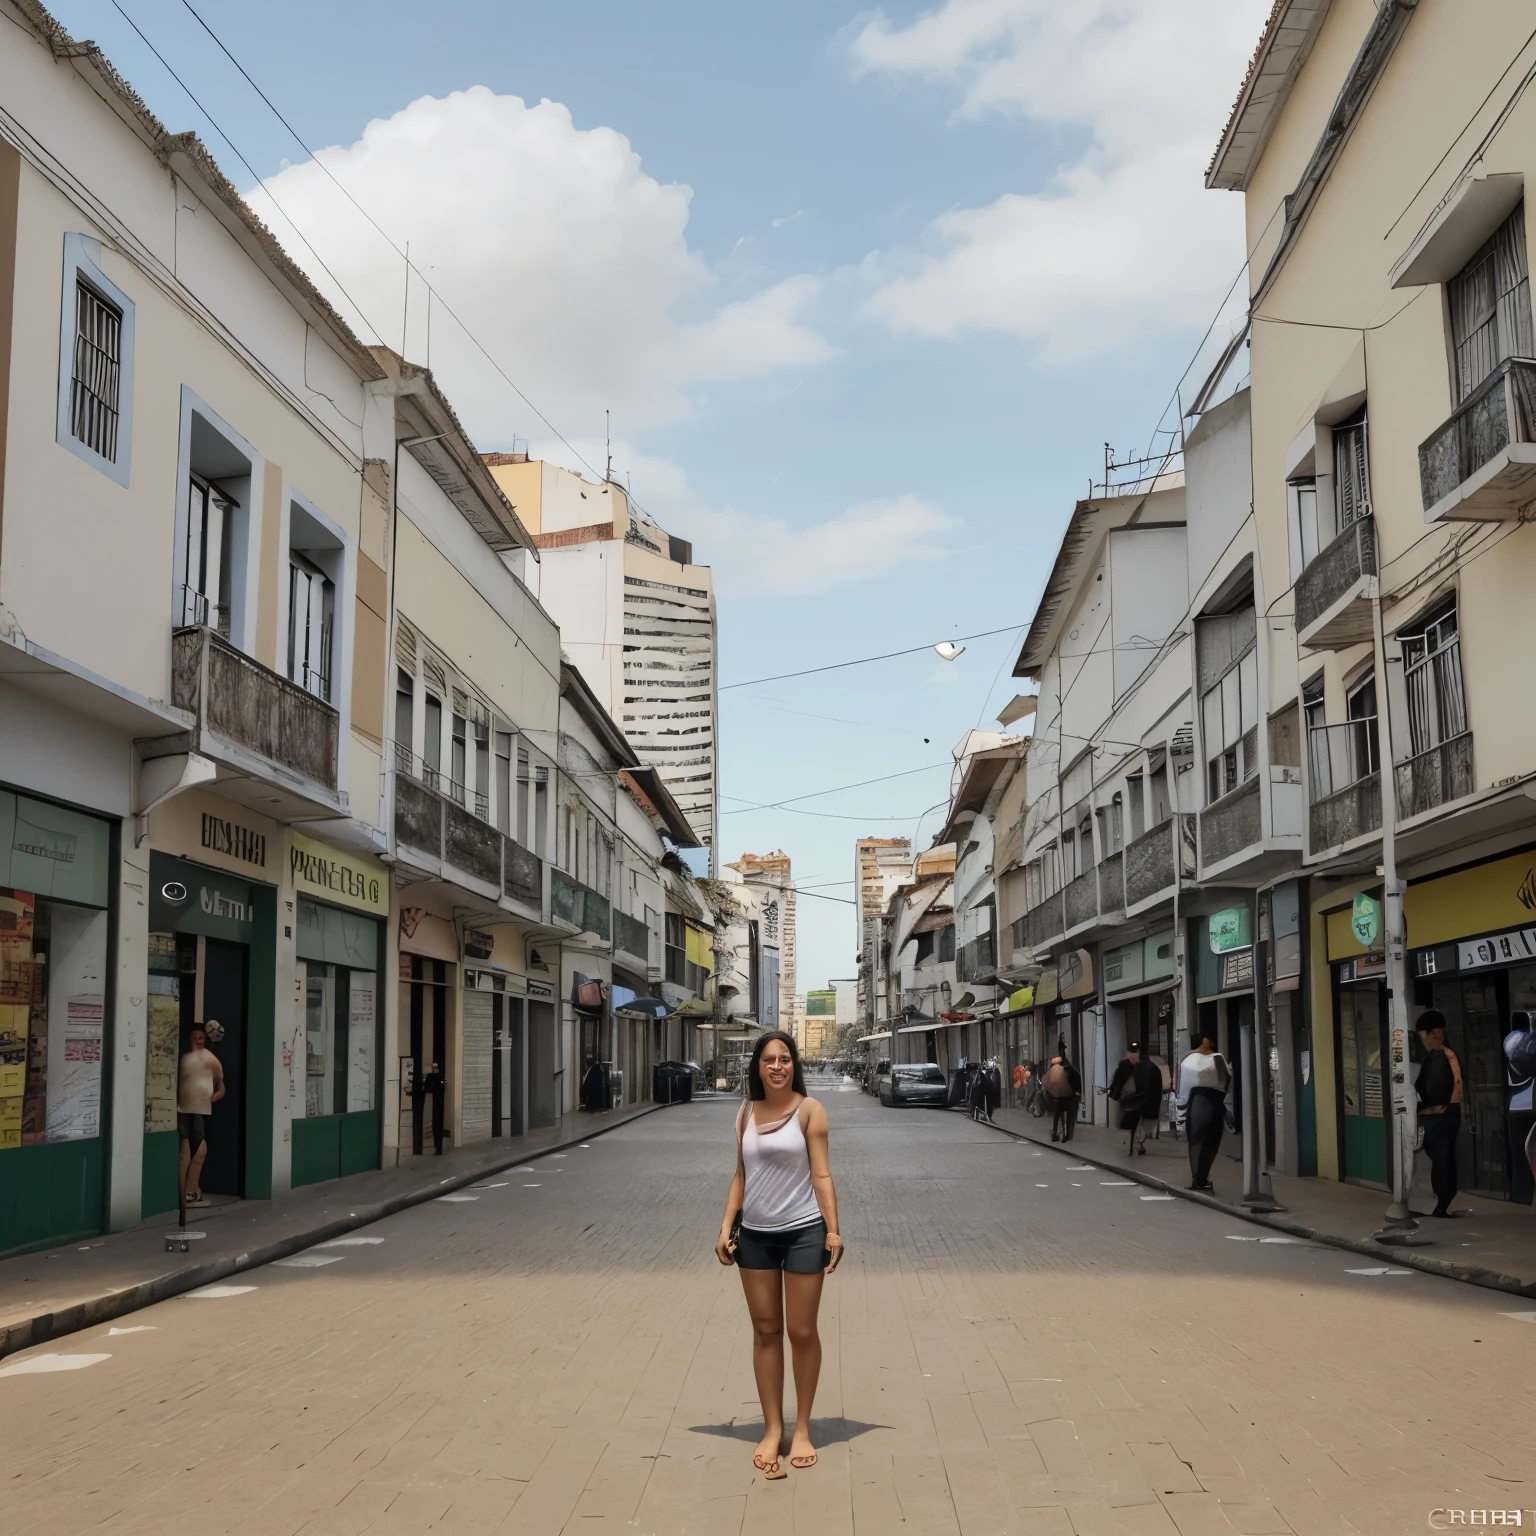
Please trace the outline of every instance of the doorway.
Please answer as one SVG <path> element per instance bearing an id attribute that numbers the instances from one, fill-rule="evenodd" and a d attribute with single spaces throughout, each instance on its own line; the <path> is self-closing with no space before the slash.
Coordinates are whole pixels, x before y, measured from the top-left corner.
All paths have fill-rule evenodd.
<path id="1" fill-rule="evenodd" d="M 1386 1056 L 1384 987 L 1377 981 L 1336 985 L 1336 1016 L 1338 1020 L 1340 1110 L 1343 1127 L 1341 1146 L 1344 1181 L 1386 1188 L 1390 1167 L 1383 1064 Z"/>
<path id="2" fill-rule="evenodd" d="M 524 1002 L 523 998 L 494 993 L 493 1014 L 492 1114 L 491 1133 L 493 1137 L 522 1135 L 524 1130 Z"/>
<path id="3" fill-rule="evenodd" d="M 181 971 L 182 1051 L 186 1051 L 188 1032 L 195 1023 L 206 1030 L 208 1050 L 219 1060 L 226 1092 L 206 1121 L 205 1136 L 208 1148 L 200 1182 L 203 1193 L 241 1199 L 245 1192 L 245 1104 L 248 949 L 242 945 L 202 935 L 182 934 L 176 938 Z"/>
<path id="4" fill-rule="evenodd" d="M 417 1087 L 410 1104 L 410 1144 L 414 1155 L 422 1155 L 424 1132 L 433 1114 L 446 1116 L 446 1105 L 452 1101 L 447 1085 L 448 1061 L 447 1019 L 450 979 L 448 963 L 416 955 L 401 955 L 402 970 L 409 966 L 409 979 L 403 982 L 402 1012 L 409 1024 L 409 1049 L 413 1065 L 413 1080 Z M 441 1095 L 424 1093 L 420 1086 L 435 1062 L 445 1082 Z"/>
<path id="5" fill-rule="evenodd" d="M 1528 1190 L 1529 1173 L 1522 1155 L 1512 1155 L 1508 1107 L 1508 1073 L 1503 1051 L 1511 988 L 1523 997 L 1530 988 L 1531 967 L 1519 967 L 1510 972 L 1496 971 L 1437 979 L 1432 988 L 1433 1005 L 1445 1015 L 1447 1042 L 1461 1063 L 1463 1086 L 1462 1134 L 1458 1139 L 1458 1178 L 1462 1188 L 1499 1198 L 1531 1200 Z M 1516 1176 L 1525 1174 L 1517 1187 Z"/>
<path id="6" fill-rule="evenodd" d="M 559 1113 L 557 1090 L 557 1049 L 555 1011 L 553 1002 L 531 1001 L 527 1004 L 528 1115 L 529 1129 L 535 1129 L 556 1124 Z"/>

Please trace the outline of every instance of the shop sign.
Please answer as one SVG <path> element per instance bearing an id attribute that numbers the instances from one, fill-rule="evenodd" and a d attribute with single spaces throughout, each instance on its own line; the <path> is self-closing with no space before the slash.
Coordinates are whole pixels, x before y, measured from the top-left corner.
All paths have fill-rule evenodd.
<path id="1" fill-rule="evenodd" d="M 1354 895 L 1351 916 L 1351 930 L 1358 943 L 1368 950 L 1373 948 L 1381 932 L 1382 920 L 1381 905 L 1372 895 L 1363 891 Z"/>
<path id="2" fill-rule="evenodd" d="M 486 931 L 474 928 L 466 927 L 464 934 L 463 952 L 466 959 L 489 960 L 493 954 L 495 947 L 494 936 Z"/>
<path id="3" fill-rule="evenodd" d="M 149 929 L 155 933 L 198 933 L 247 945 L 253 942 L 255 913 L 252 889 L 248 883 L 158 852 L 152 852 L 150 863 Z"/>
<path id="4" fill-rule="evenodd" d="M 1035 1002 L 1037 1006 L 1055 1002 L 1060 995 L 1059 988 L 1059 971 L 1055 968 L 1048 968 L 1043 971 L 1035 986 Z"/>
<path id="5" fill-rule="evenodd" d="M 290 835 L 289 863 L 291 876 L 297 890 L 321 900 L 352 907 L 382 916 L 387 915 L 389 907 L 389 881 L 385 867 L 368 857 L 343 852 L 293 831 Z"/>
<path id="6" fill-rule="evenodd" d="M 1141 942 L 1106 950 L 1102 956 L 1104 988 L 1107 993 L 1138 985 L 1143 979 L 1144 948 Z"/>
<path id="7" fill-rule="evenodd" d="M 1248 946 L 1250 942 L 1248 909 L 1244 907 L 1232 907 L 1210 914 L 1207 919 L 1208 939 L 1210 949 L 1213 954 L 1220 955 Z"/>
<path id="8" fill-rule="evenodd" d="M 532 1000 L 553 1001 L 554 991 L 552 984 L 535 981 L 531 979 L 527 982 L 527 995 Z"/>
<path id="9" fill-rule="evenodd" d="M 1062 957 L 1060 968 L 1060 996 L 1065 999 L 1089 996 L 1095 992 L 1092 958 L 1087 950 L 1078 949 L 1069 952 Z"/>
<path id="10" fill-rule="evenodd" d="M 205 812 L 201 813 L 201 845 L 205 850 L 222 855 L 238 862 L 248 863 L 265 869 L 267 856 L 267 838 L 264 834 L 229 818 Z"/>
<path id="11" fill-rule="evenodd" d="M 1468 970 L 1513 963 L 1536 958 L 1536 928 L 1526 928 L 1484 938 L 1463 942 L 1458 945 L 1459 969 Z"/>
<path id="12" fill-rule="evenodd" d="M 1012 992 L 1008 998 L 1006 1011 L 1010 1014 L 1021 1013 L 1032 1009 L 1035 1002 L 1035 989 L 1029 985 Z"/>
<path id="13" fill-rule="evenodd" d="M 1220 989 L 1225 992 L 1251 987 L 1253 983 L 1253 949 L 1249 947 L 1223 955 L 1221 960 Z"/>

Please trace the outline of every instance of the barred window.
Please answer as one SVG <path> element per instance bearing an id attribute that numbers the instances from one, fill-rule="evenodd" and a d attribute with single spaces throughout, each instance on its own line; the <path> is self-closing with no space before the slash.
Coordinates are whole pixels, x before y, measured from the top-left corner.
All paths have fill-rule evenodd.
<path id="1" fill-rule="evenodd" d="M 117 457 L 122 358 L 122 311 L 77 277 L 76 328 L 71 388 L 70 429 L 73 436 L 107 461 L 116 462 Z"/>
<path id="2" fill-rule="evenodd" d="M 1401 635 L 1405 687 L 1407 695 L 1411 751 L 1416 756 L 1467 732 L 1468 724 L 1460 655 L 1456 605 L 1454 601 Z"/>
<path id="3" fill-rule="evenodd" d="M 1509 356 L 1530 356 L 1533 339 L 1525 232 L 1525 211 L 1523 201 L 1448 286 L 1455 366 L 1455 383 L 1458 402 L 1466 399 Z"/>

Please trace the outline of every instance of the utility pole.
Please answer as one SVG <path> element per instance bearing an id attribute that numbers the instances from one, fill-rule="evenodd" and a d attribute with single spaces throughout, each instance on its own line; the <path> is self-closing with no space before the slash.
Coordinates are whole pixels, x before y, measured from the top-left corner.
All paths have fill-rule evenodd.
<path id="1" fill-rule="evenodd" d="M 1386 1066 L 1392 1114 L 1392 1201 L 1385 1214 L 1384 1226 L 1373 1236 L 1377 1242 L 1395 1246 L 1425 1245 L 1430 1241 L 1421 1234 L 1410 1204 L 1417 1130 L 1416 1097 L 1408 1077 L 1409 1002 L 1406 964 L 1405 885 L 1398 877 L 1395 848 L 1397 805 L 1390 712 L 1391 689 L 1387 679 L 1388 658 L 1379 590 L 1371 598 L 1377 696 L 1377 729 L 1382 835 L 1382 866 L 1384 901 L 1383 933 L 1388 1015 L 1388 1046 Z"/>
<path id="2" fill-rule="evenodd" d="M 1267 1166 L 1264 1110 L 1266 1102 L 1267 1056 L 1272 979 L 1273 922 L 1271 893 L 1257 892 L 1254 903 L 1253 984 L 1253 1020 L 1241 1035 L 1243 1099 L 1244 1205 L 1252 1211 L 1271 1213 L 1283 1212 L 1286 1208 L 1275 1199 Z"/>

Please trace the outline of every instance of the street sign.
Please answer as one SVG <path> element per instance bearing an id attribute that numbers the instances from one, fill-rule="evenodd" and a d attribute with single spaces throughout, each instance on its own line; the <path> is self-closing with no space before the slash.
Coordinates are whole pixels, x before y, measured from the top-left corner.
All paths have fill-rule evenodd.
<path id="1" fill-rule="evenodd" d="M 1354 896 L 1351 918 L 1352 932 L 1357 941 L 1367 949 L 1373 948 L 1381 933 L 1382 921 L 1381 904 L 1368 893 L 1360 892 Z"/>

